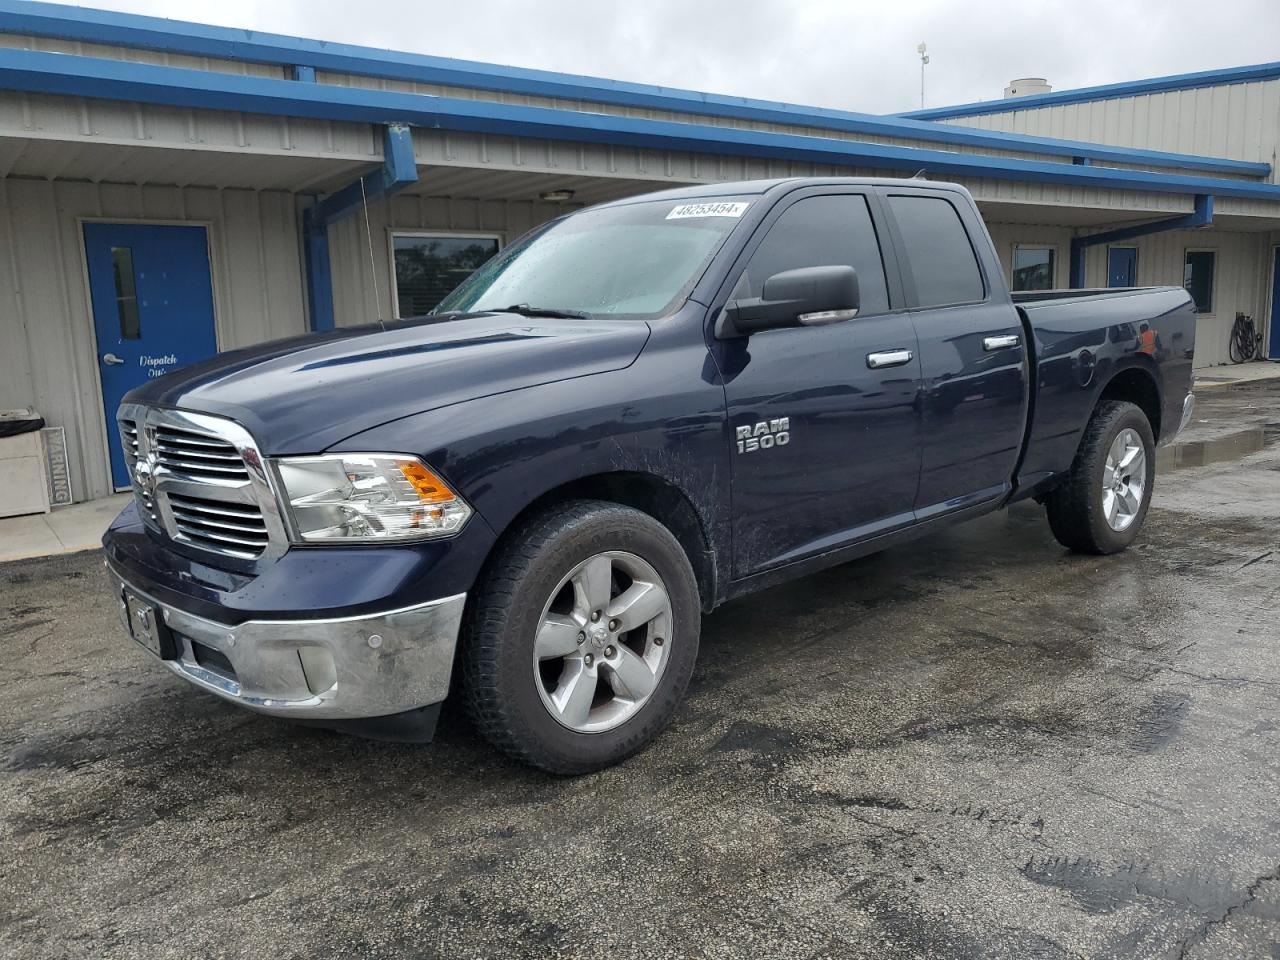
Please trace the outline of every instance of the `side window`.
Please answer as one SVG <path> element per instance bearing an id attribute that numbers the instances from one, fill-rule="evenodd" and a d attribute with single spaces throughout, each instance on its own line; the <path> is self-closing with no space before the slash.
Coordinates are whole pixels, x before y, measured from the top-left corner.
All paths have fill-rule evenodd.
<path id="1" fill-rule="evenodd" d="M 958 212 L 949 200 L 939 197 L 898 195 L 889 197 L 889 204 L 900 231 L 921 307 L 974 302 L 984 299 L 985 289 L 976 254 Z"/>
<path id="2" fill-rule="evenodd" d="M 866 199 L 858 195 L 832 195 L 805 198 L 794 203 L 781 214 L 752 256 L 733 293 L 735 299 L 761 297 L 763 283 L 776 273 L 804 267 L 836 265 L 850 265 L 856 270 L 859 282 L 860 312 L 864 314 L 886 311 L 889 307 L 883 261 Z"/>

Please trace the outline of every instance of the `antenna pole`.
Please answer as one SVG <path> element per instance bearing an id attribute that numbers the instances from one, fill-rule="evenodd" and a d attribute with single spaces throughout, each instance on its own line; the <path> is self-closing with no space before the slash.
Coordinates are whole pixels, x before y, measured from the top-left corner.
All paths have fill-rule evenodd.
<path id="1" fill-rule="evenodd" d="M 925 108 L 925 69 L 931 60 L 926 52 L 927 48 L 925 43 L 921 42 L 917 47 L 917 51 L 920 56 L 921 66 L 920 99 L 921 110 Z"/>

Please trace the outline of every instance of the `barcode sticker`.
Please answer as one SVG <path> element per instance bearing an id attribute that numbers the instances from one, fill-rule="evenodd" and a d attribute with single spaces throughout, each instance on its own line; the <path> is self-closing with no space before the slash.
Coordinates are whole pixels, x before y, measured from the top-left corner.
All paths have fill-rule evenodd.
<path id="1" fill-rule="evenodd" d="M 737 218 L 741 216 L 750 204 L 746 202 L 702 202 L 682 205 L 673 208 L 668 214 L 666 219 L 675 219 L 709 217 L 724 217 Z"/>

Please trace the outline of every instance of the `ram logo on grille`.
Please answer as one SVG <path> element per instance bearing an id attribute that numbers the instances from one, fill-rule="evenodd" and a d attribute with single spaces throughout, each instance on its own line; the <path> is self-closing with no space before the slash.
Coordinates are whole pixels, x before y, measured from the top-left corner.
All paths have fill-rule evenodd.
<path id="1" fill-rule="evenodd" d="M 127 404 L 120 411 L 120 427 L 141 518 L 154 530 L 188 546 L 236 558 L 249 559 L 280 555 L 287 547 L 287 538 L 280 521 L 274 493 L 253 439 L 235 422 L 206 415 Z"/>

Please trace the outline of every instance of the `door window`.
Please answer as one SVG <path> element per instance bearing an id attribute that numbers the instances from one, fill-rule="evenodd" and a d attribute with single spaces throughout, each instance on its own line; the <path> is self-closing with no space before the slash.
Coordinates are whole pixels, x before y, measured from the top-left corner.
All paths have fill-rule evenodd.
<path id="1" fill-rule="evenodd" d="M 889 204 L 901 234 L 920 307 L 927 307 L 977 302 L 984 299 L 985 287 L 976 254 L 957 210 L 946 198 L 934 196 L 898 195 L 889 197 Z"/>
<path id="2" fill-rule="evenodd" d="M 141 338 L 141 327 L 138 307 L 132 249 L 125 246 L 112 246 L 111 251 L 117 312 L 121 338 L 125 340 L 137 340 Z"/>
<path id="3" fill-rule="evenodd" d="M 779 216 L 754 254 L 734 289 L 734 300 L 761 297 L 764 282 L 776 273 L 804 267 L 846 265 L 854 267 L 858 277 L 861 315 L 884 312 L 889 306 L 883 261 L 875 229 L 865 196 L 841 194 L 805 198 L 794 203 Z"/>

